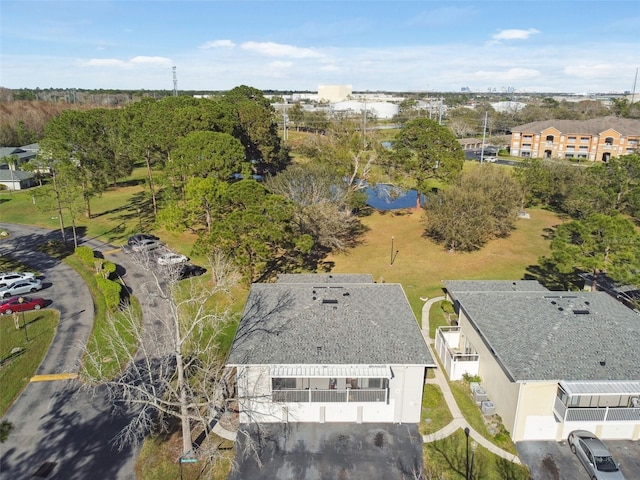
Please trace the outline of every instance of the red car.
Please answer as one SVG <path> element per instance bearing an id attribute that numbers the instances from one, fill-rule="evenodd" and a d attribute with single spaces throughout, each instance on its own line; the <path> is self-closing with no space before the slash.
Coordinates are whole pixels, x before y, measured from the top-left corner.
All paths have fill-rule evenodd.
<path id="1" fill-rule="evenodd" d="M 11 314 L 15 312 L 30 310 L 38 310 L 45 307 L 45 302 L 43 298 L 21 297 L 12 297 L 0 301 L 0 314 Z M 23 302 L 19 302 L 21 298 Z"/>

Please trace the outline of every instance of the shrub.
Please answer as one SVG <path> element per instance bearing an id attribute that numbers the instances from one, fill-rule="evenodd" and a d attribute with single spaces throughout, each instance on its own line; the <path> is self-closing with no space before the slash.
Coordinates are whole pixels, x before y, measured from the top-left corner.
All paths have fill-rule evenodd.
<path id="1" fill-rule="evenodd" d="M 106 305 L 109 310 L 114 311 L 119 307 L 120 303 L 120 297 L 122 286 L 120 283 L 110 280 L 101 276 L 97 276 L 96 280 L 98 287 L 103 294 Z"/>
<path id="2" fill-rule="evenodd" d="M 94 267 L 94 253 L 92 249 L 87 246 L 81 246 L 75 248 L 75 253 L 82 262 L 88 267 Z"/>
<path id="3" fill-rule="evenodd" d="M 114 263 L 107 260 L 103 260 L 101 263 L 100 268 L 98 272 L 103 278 L 108 279 L 110 278 L 112 273 L 116 272 L 116 266 Z"/>
<path id="4" fill-rule="evenodd" d="M 455 310 L 452 302 L 446 300 L 441 302 L 441 308 L 445 314 L 451 314 L 455 313 Z"/>

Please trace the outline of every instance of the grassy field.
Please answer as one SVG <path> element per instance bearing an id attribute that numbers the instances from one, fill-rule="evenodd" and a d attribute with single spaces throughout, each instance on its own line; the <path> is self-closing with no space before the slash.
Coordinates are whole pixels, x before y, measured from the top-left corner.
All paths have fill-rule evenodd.
<path id="1" fill-rule="evenodd" d="M 20 329 L 15 329 L 13 315 L 0 315 L 0 360 L 2 364 L 0 368 L 0 417 L 4 415 L 17 396 L 25 387 L 33 376 L 47 352 L 55 333 L 59 320 L 59 313 L 54 310 L 45 309 L 37 311 L 30 311 L 18 314 Z M 20 351 L 12 355 L 12 349 L 20 349 Z M 26 323 L 26 333 L 22 324 Z"/>
<path id="2" fill-rule="evenodd" d="M 508 238 L 492 240 L 480 251 L 469 253 L 450 253 L 424 237 L 423 210 L 412 210 L 392 212 L 377 212 L 362 219 L 368 229 L 359 246 L 349 252 L 330 256 L 326 261 L 334 273 L 371 273 L 376 282 L 401 283 L 415 313 L 419 318 L 423 303 L 419 298 L 442 295 L 442 281 L 452 279 L 460 280 L 471 279 L 521 279 L 529 266 L 536 265 L 539 257 L 549 252 L 549 243 L 545 238 L 545 230 L 559 223 L 559 218 L 553 213 L 540 209 L 530 210 L 531 219 L 518 219 L 516 228 Z M 391 265 L 392 237 L 394 254 L 398 252 Z"/>

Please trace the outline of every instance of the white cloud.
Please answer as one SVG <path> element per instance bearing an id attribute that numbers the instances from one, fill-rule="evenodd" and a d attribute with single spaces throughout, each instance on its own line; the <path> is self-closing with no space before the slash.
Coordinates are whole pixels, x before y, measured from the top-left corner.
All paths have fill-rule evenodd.
<path id="1" fill-rule="evenodd" d="M 235 43 L 230 40 L 215 40 L 213 41 L 209 41 L 200 46 L 201 49 L 222 48 L 231 48 L 235 47 Z"/>
<path id="2" fill-rule="evenodd" d="M 269 63 L 269 67 L 272 68 L 288 68 L 292 67 L 295 63 L 288 61 L 275 61 Z"/>
<path id="3" fill-rule="evenodd" d="M 241 48 L 247 51 L 255 52 L 267 56 L 278 57 L 301 58 L 318 58 L 322 57 L 322 54 L 309 48 L 301 48 L 289 45 L 270 42 L 256 42 L 250 41 L 242 44 Z"/>
<path id="4" fill-rule="evenodd" d="M 127 67 L 127 63 L 121 60 L 117 59 L 91 59 L 84 63 L 88 66 L 103 67 L 118 67 L 125 68 Z"/>
<path id="5" fill-rule="evenodd" d="M 134 65 L 151 65 L 166 66 L 171 64 L 171 60 L 165 57 L 151 56 L 136 56 L 130 60 L 130 63 Z"/>
<path id="6" fill-rule="evenodd" d="M 169 58 L 161 57 L 137 56 L 128 61 L 124 61 L 119 59 L 91 59 L 84 63 L 86 66 L 95 67 L 108 67 L 129 69 L 139 65 L 148 66 L 146 65 L 157 66 L 167 66 L 172 64 Z"/>
<path id="7" fill-rule="evenodd" d="M 540 31 L 534 28 L 530 28 L 526 30 L 518 29 L 510 29 L 502 30 L 492 36 L 492 39 L 496 41 L 505 40 L 526 40 L 532 35 L 540 33 Z"/>
<path id="8" fill-rule="evenodd" d="M 475 78 L 486 80 L 496 83 L 507 81 L 531 79 L 540 76 L 541 72 L 535 69 L 523 68 L 511 68 L 504 71 L 495 70 L 497 71 L 477 71 L 474 75 Z"/>

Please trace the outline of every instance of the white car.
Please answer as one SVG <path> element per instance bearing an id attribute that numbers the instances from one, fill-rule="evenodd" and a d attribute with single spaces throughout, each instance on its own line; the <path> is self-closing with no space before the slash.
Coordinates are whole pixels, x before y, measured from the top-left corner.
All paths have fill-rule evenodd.
<path id="1" fill-rule="evenodd" d="M 184 263 L 188 261 L 188 257 L 184 255 L 171 252 L 167 252 L 158 256 L 157 261 L 159 265 L 164 266 L 175 265 Z"/>
<path id="2" fill-rule="evenodd" d="M 33 293 L 37 291 L 42 289 L 42 284 L 40 280 L 35 278 L 26 278 L 28 279 L 19 280 L 11 284 L 4 287 L 0 288 L 0 298 L 7 298 L 9 297 L 27 293 Z"/>
<path id="3" fill-rule="evenodd" d="M 484 160 L 485 162 L 494 163 L 497 161 L 497 157 L 493 156 L 487 156 L 489 157 L 484 157 Z"/>
<path id="4" fill-rule="evenodd" d="M 0 273 L 0 287 L 3 287 L 13 283 L 19 280 L 34 278 L 35 274 L 31 272 L 6 272 L 4 273 Z"/>

